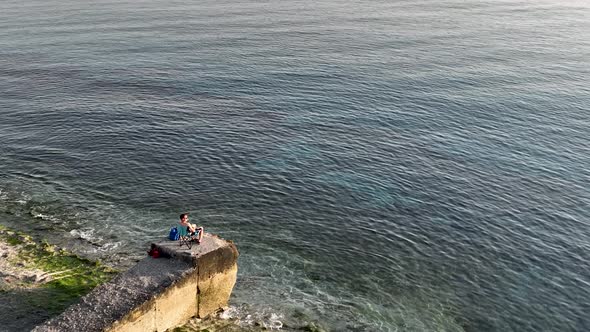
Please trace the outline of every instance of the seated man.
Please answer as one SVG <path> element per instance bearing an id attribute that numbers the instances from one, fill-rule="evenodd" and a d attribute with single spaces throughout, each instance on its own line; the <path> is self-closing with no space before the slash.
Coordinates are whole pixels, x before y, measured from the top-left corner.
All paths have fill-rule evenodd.
<path id="1" fill-rule="evenodd" d="M 180 222 L 181 227 L 185 227 L 187 231 L 187 233 L 193 237 L 197 236 L 196 237 L 196 243 L 200 243 L 204 232 L 204 228 L 202 227 L 198 227 L 194 224 L 189 223 L 188 218 L 188 213 L 184 213 L 180 215 Z"/>

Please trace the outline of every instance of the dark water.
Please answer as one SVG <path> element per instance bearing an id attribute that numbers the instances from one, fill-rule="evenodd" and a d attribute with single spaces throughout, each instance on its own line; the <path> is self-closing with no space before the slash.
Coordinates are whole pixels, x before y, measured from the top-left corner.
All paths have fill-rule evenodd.
<path id="1" fill-rule="evenodd" d="M 590 331 L 590 3 L 586 1 L 333 1 L 66 1 L 2 0 L 0 10 L 0 224 L 33 232 L 85 255 L 125 267 L 142 256 L 148 242 L 159 239 L 184 211 L 212 232 L 235 241 L 241 251 L 239 279 L 233 295 L 231 314 L 247 324 L 258 320 L 270 327 L 313 321 L 332 331 Z"/>

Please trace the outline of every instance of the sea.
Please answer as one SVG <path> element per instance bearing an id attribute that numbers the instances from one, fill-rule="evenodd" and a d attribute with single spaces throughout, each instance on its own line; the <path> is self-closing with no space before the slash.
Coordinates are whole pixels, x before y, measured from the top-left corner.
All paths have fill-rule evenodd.
<path id="1" fill-rule="evenodd" d="M 192 222 L 235 243 L 240 253 L 238 279 L 225 315 L 245 326 L 279 330 L 320 328 L 326 331 L 590 331 L 590 2 L 586 0 L 199 0 L 1 0 L 0 5 L 0 225 L 25 232 L 123 270 L 145 257 L 150 243 L 164 238 L 181 213 L 188 212 Z M 14 319 L 15 311 L 3 310 L 0 320 Z M 35 313 L 24 311 L 18 317 L 34 319 Z"/>

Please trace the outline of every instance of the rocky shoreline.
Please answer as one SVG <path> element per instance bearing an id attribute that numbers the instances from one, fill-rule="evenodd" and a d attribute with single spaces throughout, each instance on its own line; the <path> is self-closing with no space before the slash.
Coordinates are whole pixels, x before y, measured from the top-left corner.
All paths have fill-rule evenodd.
<path id="1" fill-rule="evenodd" d="M 30 235 L 5 228 L 0 225 L 0 325 L 7 331 L 15 331 L 30 330 L 50 318 L 59 314 L 97 286 L 109 280 L 118 274 L 116 270 L 97 262 L 80 257 L 44 241 L 33 239 Z M 315 323 L 308 323 L 298 326 L 268 326 L 260 321 L 244 325 L 237 317 L 222 312 L 206 319 L 192 318 L 185 325 L 172 330 L 178 332 L 208 331 L 212 332 L 217 331 L 236 332 L 274 330 L 320 332 L 325 330 Z"/>
<path id="2" fill-rule="evenodd" d="M 77 256 L 63 249 L 42 241 L 35 240 L 29 235 L 4 228 L 0 226 L 0 326 L 9 331 L 16 331 L 29 330 L 38 324 L 60 313 L 66 308 L 95 287 L 116 275 L 117 271 L 98 262 L 94 262 Z"/>
<path id="3" fill-rule="evenodd" d="M 27 268 L 24 263 L 18 262 L 19 251 L 18 247 L 9 243 L 0 240 L 0 292 L 7 291 L 19 288 L 29 288 L 36 287 L 44 282 L 53 278 L 53 275 L 36 268 Z"/>

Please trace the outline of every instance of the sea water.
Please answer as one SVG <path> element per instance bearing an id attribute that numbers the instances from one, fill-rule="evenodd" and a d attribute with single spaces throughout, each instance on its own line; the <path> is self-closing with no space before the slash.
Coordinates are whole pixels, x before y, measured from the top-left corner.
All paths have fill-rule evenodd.
<path id="1" fill-rule="evenodd" d="M 208 231 L 234 241 L 240 250 L 239 273 L 228 316 L 239 318 L 241 323 L 286 329 L 309 322 L 333 331 L 590 331 L 590 2 L 559 0 L 445 0 L 297 1 L 5 0 L 0 2 L 0 224 L 32 233 L 84 255 L 125 269 L 143 256 L 150 242 L 164 238 L 182 211 Z M 1 321 L 15 317 L 3 309 Z"/>

